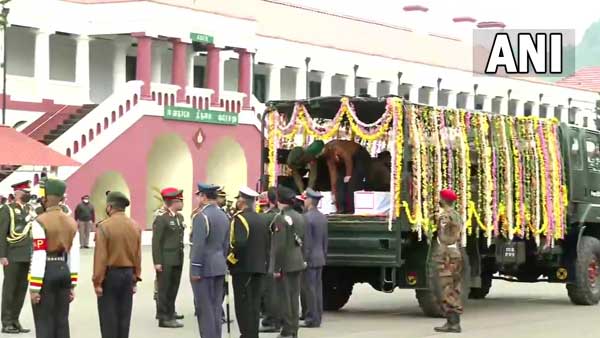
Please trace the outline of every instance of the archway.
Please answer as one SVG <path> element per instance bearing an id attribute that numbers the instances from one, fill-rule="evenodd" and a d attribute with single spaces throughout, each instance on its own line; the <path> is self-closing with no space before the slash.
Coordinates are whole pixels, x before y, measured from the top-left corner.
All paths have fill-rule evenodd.
<path id="1" fill-rule="evenodd" d="M 245 154 L 243 149 L 237 141 L 230 137 L 224 137 L 217 142 L 211 150 L 207 158 L 206 167 L 206 181 L 218 185 L 224 186 L 229 199 L 236 195 L 240 187 L 247 185 L 247 163 Z"/>
<path id="2" fill-rule="evenodd" d="M 162 206 L 162 200 L 160 196 L 160 190 L 165 187 L 170 186 L 176 187 L 184 190 L 184 208 L 182 212 L 186 220 L 186 225 L 190 226 L 190 217 L 192 209 L 193 163 L 190 151 L 184 140 L 176 133 L 161 134 L 155 139 L 147 159 L 147 165 L 148 171 L 146 185 L 147 206 L 146 211 L 147 217 L 147 221 L 146 225 L 151 226 L 154 216 L 155 211 Z"/>
<path id="3" fill-rule="evenodd" d="M 97 177 L 91 191 L 90 200 L 95 209 L 96 217 L 97 221 L 107 218 L 105 211 L 106 207 L 106 191 L 119 191 L 123 193 L 127 196 L 130 196 L 130 191 L 127 183 L 121 173 L 114 171 L 108 171 Z M 130 215 L 130 208 L 127 209 L 125 214 Z"/>

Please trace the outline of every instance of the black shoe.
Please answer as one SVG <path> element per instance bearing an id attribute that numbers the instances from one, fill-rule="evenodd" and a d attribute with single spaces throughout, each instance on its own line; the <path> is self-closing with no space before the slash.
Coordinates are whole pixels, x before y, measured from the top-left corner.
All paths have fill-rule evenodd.
<path id="1" fill-rule="evenodd" d="M 3 327 L 1 331 L 2 333 L 13 334 L 17 334 L 21 332 L 16 326 L 12 325 L 8 325 L 8 326 Z"/>
<path id="2" fill-rule="evenodd" d="M 309 328 L 316 328 L 320 327 L 320 324 L 312 323 L 313 322 L 308 322 L 304 321 L 304 322 L 300 324 L 300 327 Z"/>
<path id="3" fill-rule="evenodd" d="M 184 325 L 179 322 L 175 320 L 168 320 L 164 321 L 163 320 L 159 321 L 159 327 L 164 328 L 182 328 Z"/>
<path id="4" fill-rule="evenodd" d="M 19 333 L 28 333 L 32 330 L 24 328 L 23 328 L 20 323 L 16 323 L 18 324 L 15 324 L 15 326 L 19 331 Z"/>
<path id="5" fill-rule="evenodd" d="M 182 320 L 184 319 L 184 315 L 183 315 L 176 313 L 175 312 L 174 317 L 177 320 Z"/>
<path id="6" fill-rule="evenodd" d="M 276 326 L 263 326 L 259 328 L 259 332 L 264 333 L 271 333 L 280 332 L 281 330 L 281 328 Z"/>

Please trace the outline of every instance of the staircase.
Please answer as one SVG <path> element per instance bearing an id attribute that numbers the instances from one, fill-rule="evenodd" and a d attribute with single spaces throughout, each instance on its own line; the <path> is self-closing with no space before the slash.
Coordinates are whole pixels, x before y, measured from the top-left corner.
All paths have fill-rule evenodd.
<path id="1" fill-rule="evenodd" d="M 63 121 L 60 125 L 51 131 L 43 137 L 42 143 L 49 145 L 66 131 L 74 125 L 84 117 L 91 111 L 99 105 L 93 104 L 85 104 L 74 113 L 69 115 L 69 117 Z"/>
<path id="2" fill-rule="evenodd" d="M 47 145 L 51 143 L 79 121 L 84 117 L 98 105 L 94 104 L 86 104 L 81 107 L 71 114 L 59 124 L 56 128 L 52 130 L 48 133 L 39 141 Z M 7 177 L 19 168 L 21 166 L 0 166 L 0 181 L 4 180 Z M 48 121 L 41 123 L 48 123 L 49 119 Z"/>

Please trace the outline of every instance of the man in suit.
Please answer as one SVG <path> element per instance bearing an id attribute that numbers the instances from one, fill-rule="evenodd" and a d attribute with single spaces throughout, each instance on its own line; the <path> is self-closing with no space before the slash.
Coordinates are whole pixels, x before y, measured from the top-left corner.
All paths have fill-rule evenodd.
<path id="1" fill-rule="evenodd" d="M 175 313 L 175 303 L 179 288 L 182 272 L 183 265 L 184 247 L 183 241 L 185 225 L 183 216 L 180 212 L 183 207 L 183 191 L 176 188 L 169 187 L 162 190 L 161 193 L 164 203 L 163 207 L 157 211 L 155 219 L 153 223 L 153 234 L 152 247 L 154 266 L 157 277 L 157 317 L 159 321 L 159 327 L 168 328 L 180 328 L 184 325 L 176 320 L 184 318 Z"/>
<path id="2" fill-rule="evenodd" d="M 81 200 L 81 203 L 76 206 L 75 213 L 75 219 L 78 223 L 80 238 L 80 248 L 89 248 L 89 236 L 93 226 L 95 222 L 95 212 L 94 208 L 89 199 L 89 195 L 84 195 Z"/>
<path id="3" fill-rule="evenodd" d="M 30 331 L 22 327 L 19 321 L 20 314 L 22 309 L 27 291 L 28 275 L 30 268 L 30 260 L 32 252 L 31 227 L 30 223 L 34 217 L 31 208 L 28 203 L 30 194 L 30 182 L 26 181 L 12 186 L 14 190 L 14 201 L 0 207 L 0 263 L 4 268 L 4 278 L 2 288 L 1 314 L 2 326 L 2 333 L 26 333 Z"/>
<path id="4" fill-rule="evenodd" d="M 198 202 L 202 206 L 193 218 L 190 276 L 194 298 L 194 303 L 201 338 L 221 338 L 222 326 L 221 316 L 224 280 L 227 270 L 226 257 L 229 250 L 229 222 L 227 217 L 217 204 L 217 194 L 218 186 L 210 184 L 198 184 Z"/>
<path id="5" fill-rule="evenodd" d="M 230 230 L 230 252 L 228 260 L 233 281 L 236 317 L 242 338 L 258 338 L 260 315 L 260 306 L 262 283 L 267 272 L 269 262 L 270 238 L 269 231 L 262 217 L 255 210 L 255 201 L 258 193 L 247 187 L 241 188 L 237 197 L 236 208 L 240 211 L 233 215 Z"/>
<path id="6" fill-rule="evenodd" d="M 129 199 L 121 192 L 113 191 L 106 198 L 106 214 L 110 216 L 98 225 L 95 242 L 93 273 L 93 281 L 95 292 L 97 296 L 101 334 L 103 338 L 128 338 L 129 334 L 133 296 L 136 291 L 137 282 L 141 280 L 141 232 L 139 227 L 132 219 L 125 215 L 125 210 L 130 204 Z"/>
<path id="7" fill-rule="evenodd" d="M 279 280 L 279 302 L 283 325 L 279 338 L 297 337 L 299 322 L 299 306 L 301 276 L 302 272 L 306 267 L 306 263 L 303 257 L 302 249 L 304 237 L 305 222 L 303 216 L 297 212 L 292 208 L 296 195 L 294 191 L 284 186 L 279 186 L 277 190 L 277 196 L 279 212 L 275 217 L 272 223 L 274 230 L 273 236 L 274 264 L 274 277 Z"/>
<path id="8" fill-rule="evenodd" d="M 307 310 L 304 325 L 306 327 L 318 327 L 321 325 L 323 309 L 322 290 L 322 269 L 326 262 L 328 239 L 327 218 L 317 208 L 319 201 L 323 196 L 319 193 L 309 188 L 306 192 L 304 202 L 306 211 L 304 214 L 306 222 L 303 251 L 305 259 L 307 263 L 307 269 L 305 270 L 302 285 L 302 290 L 305 295 Z"/>

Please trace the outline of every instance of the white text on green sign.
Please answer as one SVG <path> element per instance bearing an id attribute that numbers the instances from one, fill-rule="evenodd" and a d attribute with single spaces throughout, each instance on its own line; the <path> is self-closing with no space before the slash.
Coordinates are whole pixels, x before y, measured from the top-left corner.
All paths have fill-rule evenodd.
<path id="1" fill-rule="evenodd" d="M 192 41 L 193 42 L 197 42 L 201 43 L 210 44 L 214 43 L 214 39 L 213 36 L 197 33 L 190 33 L 190 38 Z"/>
<path id="2" fill-rule="evenodd" d="M 169 106 L 165 106 L 163 119 L 194 122 L 211 124 L 232 125 L 238 125 L 238 114 L 229 112 L 210 110 L 201 110 L 185 107 Z"/>

